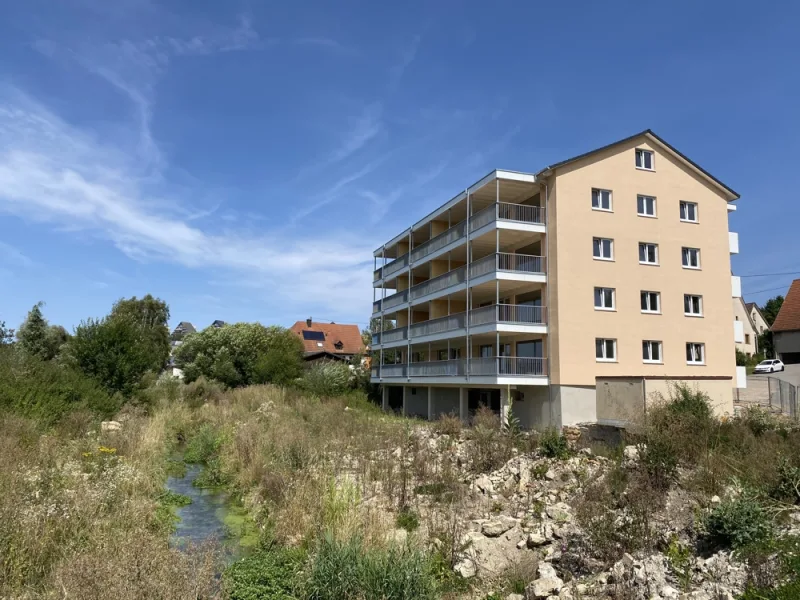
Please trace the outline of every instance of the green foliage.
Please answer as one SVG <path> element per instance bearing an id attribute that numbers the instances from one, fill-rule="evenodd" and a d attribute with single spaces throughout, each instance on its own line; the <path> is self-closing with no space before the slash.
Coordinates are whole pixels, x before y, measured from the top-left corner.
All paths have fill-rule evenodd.
<path id="1" fill-rule="evenodd" d="M 301 583 L 300 574 L 305 558 L 303 550 L 271 548 L 260 550 L 231 564 L 223 574 L 223 584 L 229 600 L 294 600 L 301 597 L 299 587 Z"/>
<path id="2" fill-rule="evenodd" d="M 40 301 L 29 311 L 25 320 L 17 330 L 16 335 L 20 350 L 33 357 L 43 360 L 51 360 L 57 356 L 61 348 L 69 340 L 69 335 L 62 326 L 50 326 L 40 310 L 44 304 Z"/>
<path id="3" fill-rule="evenodd" d="M 569 458 L 571 453 L 568 442 L 559 430 L 554 428 L 548 428 L 542 434 L 539 440 L 539 445 L 543 455 L 550 458 L 565 459 Z"/>
<path id="4" fill-rule="evenodd" d="M 6 327 L 5 321 L 0 321 L 0 344 L 8 344 L 12 342 L 14 337 L 14 330 Z"/>
<path id="5" fill-rule="evenodd" d="M 346 392 L 350 388 L 351 374 L 349 365 L 345 363 L 337 361 L 318 361 L 311 366 L 306 372 L 303 378 L 302 384 L 304 389 L 317 396 L 337 396 Z"/>
<path id="6" fill-rule="evenodd" d="M 121 406 L 121 398 L 111 395 L 92 380 L 75 370 L 52 361 L 42 361 L 18 350 L 15 345 L 0 345 L 0 407 L 26 416 L 35 418 L 45 425 L 53 424 L 70 412 L 80 409 L 87 409 L 103 417 L 112 416 Z"/>
<path id="7" fill-rule="evenodd" d="M 220 400 L 224 391 L 223 387 L 218 383 L 214 381 L 210 381 L 202 376 L 194 381 L 184 386 L 182 390 L 182 398 L 192 407 L 198 407 L 207 402 L 217 403 Z"/>
<path id="8" fill-rule="evenodd" d="M 678 461 L 678 453 L 673 440 L 667 435 L 661 432 L 648 435 L 647 442 L 639 447 L 639 459 L 649 475 L 650 480 L 657 489 L 664 490 L 669 488 L 677 473 Z"/>
<path id="9" fill-rule="evenodd" d="M 680 583 L 682 591 L 688 592 L 691 585 L 694 562 L 692 553 L 690 547 L 681 543 L 675 536 L 670 541 L 666 552 L 667 558 Z"/>
<path id="10" fill-rule="evenodd" d="M 768 512 L 756 494 L 749 490 L 744 490 L 738 495 L 726 499 L 712 509 L 705 519 L 704 525 L 709 541 L 716 546 L 738 549 L 753 544 L 763 542 L 773 536 L 773 525 Z"/>
<path id="11" fill-rule="evenodd" d="M 737 366 L 746 366 L 748 363 L 748 357 L 744 352 L 737 348 L 735 351 L 735 358 Z"/>
<path id="12" fill-rule="evenodd" d="M 781 308 L 785 298 L 781 295 L 776 296 L 776 297 L 769 299 L 761 310 L 762 314 L 769 325 L 772 326 Z"/>
<path id="13" fill-rule="evenodd" d="M 158 371 L 166 364 L 170 353 L 170 341 L 168 323 L 170 313 L 167 304 L 163 301 L 149 294 L 140 299 L 134 297 L 117 301 L 112 308 L 110 319 L 127 321 L 133 324 L 139 333 L 140 337 L 139 343 L 145 346 L 151 355 L 153 365 L 152 370 Z"/>
<path id="14" fill-rule="evenodd" d="M 419 526 L 419 515 L 412 509 L 408 507 L 405 507 L 397 513 L 395 522 L 396 526 L 409 532 L 415 531 Z"/>
<path id="15" fill-rule="evenodd" d="M 774 358 L 776 357 L 773 334 L 772 330 L 766 330 L 758 335 L 758 346 L 759 350 L 765 357 Z"/>
<path id="16" fill-rule="evenodd" d="M 187 464 L 198 464 L 203 465 L 204 469 L 193 482 L 195 486 L 203 488 L 214 488 L 226 483 L 222 470 L 220 451 L 226 441 L 225 431 L 221 431 L 210 424 L 205 423 L 189 437 L 184 454 L 184 459 Z"/>
<path id="17" fill-rule="evenodd" d="M 787 457 L 781 457 L 779 461 L 778 474 L 778 478 L 770 495 L 777 500 L 794 504 L 800 502 L 800 467 L 794 465 Z"/>
<path id="18" fill-rule="evenodd" d="M 780 538 L 772 539 L 762 543 L 749 546 L 740 552 L 740 557 L 744 559 L 748 567 L 748 579 L 746 589 L 740 600 L 795 600 L 800 597 L 800 537 L 790 535 Z"/>
<path id="19" fill-rule="evenodd" d="M 309 570 L 306 595 L 309 600 L 431 600 L 437 597 L 436 587 L 431 560 L 423 552 L 410 547 L 366 548 L 359 538 L 340 541 L 327 534 L 318 545 Z"/>
<path id="20" fill-rule="evenodd" d="M 707 423 L 713 418 L 708 396 L 704 393 L 700 391 L 692 389 L 685 385 L 675 385 L 672 390 L 669 404 L 667 406 L 669 412 L 674 415 L 679 416 L 685 415 Z"/>
<path id="21" fill-rule="evenodd" d="M 185 381 L 190 382 L 202 376 L 219 381 L 230 388 L 257 383 L 272 383 L 281 385 L 287 383 L 299 374 L 302 361 L 303 346 L 298 336 L 286 329 L 277 326 L 265 327 L 257 323 L 239 323 L 218 328 L 210 327 L 200 332 L 188 335 L 174 353 L 177 365 L 184 370 Z"/>

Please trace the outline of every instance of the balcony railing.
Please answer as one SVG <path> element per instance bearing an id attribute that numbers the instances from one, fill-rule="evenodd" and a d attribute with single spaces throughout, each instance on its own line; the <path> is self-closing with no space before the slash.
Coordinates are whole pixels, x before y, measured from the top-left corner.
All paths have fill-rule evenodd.
<path id="1" fill-rule="evenodd" d="M 547 376 L 547 359 L 543 358 L 521 357 L 487 357 L 473 358 L 468 361 L 464 359 L 419 362 L 406 365 L 402 364 L 391 364 L 372 368 L 372 376 L 385 378 L 400 377 L 424 377 L 471 376 L 530 377 L 542 377 Z"/>
<path id="2" fill-rule="evenodd" d="M 540 306 L 502 304 L 483 307 L 470 311 L 470 327 L 481 325 L 495 323 L 545 324 L 545 308 Z"/>
<path id="3" fill-rule="evenodd" d="M 410 335 L 412 339 L 418 337 L 446 332 L 464 328 L 466 312 L 455 314 L 422 322 L 410 325 Z"/>
<path id="4" fill-rule="evenodd" d="M 504 253 L 495 253 L 472 262 L 469 266 L 469 275 L 471 280 L 496 271 L 512 272 L 532 274 L 545 274 L 545 257 L 538 256 Z M 383 310 L 389 309 L 404 303 L 409 299 L 414 300 L 449 288 L 466 282 L 466 267 L 462 266 L 449 272 L 387 297 L 383 301 Z M 381 301 L 376 301 L 373 305 L 373 312 L 379 312 L 381 308 Z"/>
<path id="5" fill-rule="evenodd" d="M 382 332 L 381 337 L 381 343 L 386 343 L 405 340 L 407 339 L 407 327 L 402 327 L 389 330 Z"/>
<path id="6" fill-rule="evenodd" d="M 466 230 L 466 221 L 462 221 L 440 234 L 425 242 L 411 251 L 411 260 L 415 262 L 437 251 L 455 241 L 465 236 Z"/>

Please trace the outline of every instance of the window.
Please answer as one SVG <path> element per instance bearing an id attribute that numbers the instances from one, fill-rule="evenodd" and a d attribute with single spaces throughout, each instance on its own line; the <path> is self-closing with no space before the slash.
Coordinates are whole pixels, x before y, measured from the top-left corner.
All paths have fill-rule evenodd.
<path id="1" fill-rule="evenodd" d="M 594 307 L 598 310 L 615 310 L 615 290 L 612 288 L 594 287 Z"/>
<path id="2" fill-rule="evenodd" d="M 640 149 L 635 150 L 636 163 L 636 167 L 641 169 L 650 170 L 654 170 L 653 152 L 648 150 Z"/>
<path id="3" fill-rule="evenodd" d="M 658 248 L 657 244 L 649 243 L 639 243 L 639 260 L 640 264 L 649 264 L 658 265 Z"/>
<path id="4" fill-rule="evenodd" d="M 691 342 L 686 344 L 686 354 L 687 364 L 705 364 L 704 343 L 695 343 Z"/>
<path id="5" fill-rule="evenodd" d="M 647 313 L 660 313 L 660 292 L 644 291 L 640 292 L 641 311 Z"/>
<path id="6" fill-rule="evenodd" d="M 687 248 L 685 246 L 682 250 L 682 263 L 684 268 L 700 269 L 700 250 L 696 248 Z"/>
<path id="7" fill-rule="evenodd" d="M 489 358 L 493 356 L 493 346 L 491 345 L 481 345 L 480 348 L 480 357 L 483 358 Z"/>
<path id="8" fill-rule="evenodd" d="M 595 237 L 593 240 L 593 255 L 595 259 L 606 260 L 613 260 L 613 239 L 599 238 Z"/>
<path id="9" fill-rule="evenodd" d="M 596 360 L 602 362 L 616 362 L 616 339 L 608 339 L 596 338 Z"/>
<path id="10" fill-rule="evenodd" d="M 447 349 L 439 349 L 437 355 L 437 359 L 440 361 L 447 360 L 448 357 L 447 353 Z"/>
<path id="11" fill-rule="evenodd" d="M 654 197 L 639 195 L 637 197 L 637 209 L 638 215 L 642 216 L 655 217 L 656 215 L 656 200 Z"/>
<path id="12" fill-rule="evenodd" d="M 744 343 L 748 345 L 750 344 L 750 334 L 745 334 L 744 337 Z"/>
<path id="13" fill-rule="evenodd" d="M 610 190 L 592 189 L 592 208 L 596 210 L 611 211 L 612 209 L 612 194 Z"/>
<path id="14" fill-rule="evenodd" d="M 687 222 L 698 222 L 698 213 L 697 204 L 693 202 L 681 201 L 680 204 L 680 220 Z"/>
<path id="15" fill-rule="evenodd" d="M 702 296 L 696 295 L 690 295 L 686 294 L 688 295 L 684 295 L 684 309 L 685 315 L 690 316 L 702 316 Z"/>
<path id="16" fill-rule="evenodd" d="M 662 343 L 659 341 L 653 341 L 647 340 L 642 342 L 643 356 L 643 362 L 648 363 L 662 363 Z"/>

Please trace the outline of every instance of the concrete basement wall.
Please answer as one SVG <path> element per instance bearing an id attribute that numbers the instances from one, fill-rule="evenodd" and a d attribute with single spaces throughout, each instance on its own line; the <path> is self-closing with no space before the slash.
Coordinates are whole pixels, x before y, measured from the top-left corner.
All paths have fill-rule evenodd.
<path id="1" fill-rule="evenodd" d="M 438 419 L 440 415 L 451 414 L 459 416 L 459 388 L 437 388 L 432 388 L 433 408 L 432 420 Z"/>
<path id="2" fill-rule="evenodd" d="M 428 415 L 428 390 L 427 386 L 407 386 L 405 390 L 406 416 L 415 416 L 427 419 Z"/>

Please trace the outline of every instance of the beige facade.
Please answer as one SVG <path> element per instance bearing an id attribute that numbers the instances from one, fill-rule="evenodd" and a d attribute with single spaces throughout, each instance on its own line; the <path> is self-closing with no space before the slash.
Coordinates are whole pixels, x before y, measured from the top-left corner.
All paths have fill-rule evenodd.
<path id="1" fill-rule="evenodd" d="M 719 412 L 730 412 L 737 372 L 732 342 L 737 334 L 733 305 L 741 304 L 738 279 L 731 276 L 730 252 L 738 252 L 738 237 L 728 231 L 728 214 L 737 195 L 649 131 L 532 174 L 495 171 L 376 251 L 374 311 L 378 354 L 392 357 L 392 365 L 379 358 L 372 379 L 385 385 L 387 407 L 393 394 L 409 399 L 407 388 L 427 384 L 429 416 L 440 414 L 436 399 L 444 396 L 452 407 L 454 392 L 437 390 L 459 388 L 459 415 L 485 401 L 502 412 L 511 409 L 525 426 L 563 425 L 598 420 L 617 420 L 606 415 L 637 410 L 635 403 L 609 412 L 609 388 L 625 397 L 620 386 L 598 388 L 598 381 L 647 381 L 646 387 L 659 392 L 659 382 L 684 381 L 708 392 Z M 598 257 L 595 239 L 606 240 Z M 641 252 L 656 264 L 643 264 Z"/>

